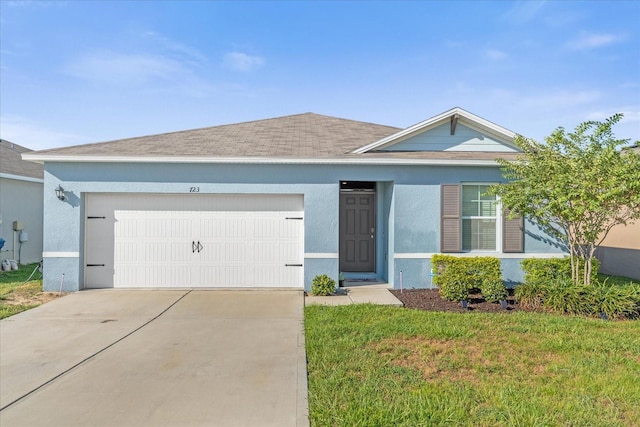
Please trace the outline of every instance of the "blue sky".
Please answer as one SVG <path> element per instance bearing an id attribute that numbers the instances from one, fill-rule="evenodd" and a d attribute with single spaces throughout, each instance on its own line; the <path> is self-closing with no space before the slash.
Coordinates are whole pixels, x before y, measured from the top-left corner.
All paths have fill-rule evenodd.
<path id="1" fill-rule="evenodd" d="M 640 140 L 640 1 L 563 1 L 287 2 L 18 1 L 0 0 L 0 137 L 35 150 L 217 125 L 309 112 L 401 127 L 406 127 L 457 106 L 521 134 L 541 140 L 559 125 L 571 129 L 584 120 L 600 120 L 621 111 L 626 117 L 615 129 L 617 137 Z"/>

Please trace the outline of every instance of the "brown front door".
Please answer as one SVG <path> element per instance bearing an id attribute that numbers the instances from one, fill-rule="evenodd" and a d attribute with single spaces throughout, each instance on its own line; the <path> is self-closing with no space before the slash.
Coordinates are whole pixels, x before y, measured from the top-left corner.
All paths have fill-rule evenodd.
<path id="1" fill-rule="evenodd" d="M 340 249 L 340 271 L 349 272 L 375 272 L 375 193 L 353 192 L 341 192 L 340 197 Z"/>

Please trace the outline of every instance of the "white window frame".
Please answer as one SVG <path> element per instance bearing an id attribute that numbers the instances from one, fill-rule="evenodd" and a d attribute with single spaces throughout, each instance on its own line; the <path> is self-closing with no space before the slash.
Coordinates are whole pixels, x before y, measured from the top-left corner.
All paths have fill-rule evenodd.
<path id="1" fill-rule="evenodd" d="M 496 209 L 496 215 L 491 217 L 475 216 L 463 216 L 464 206 L 464 186 L 489 186 L 497 184 L 499 182 L 460 182 L 460 239 L 461 251 L 464 253 L 489 253 L 493 254 L 502 252 L 502 220 L 503 222 L 502 213 L 502 207 L 499 195 L 496 195 L 496 201 L 495 199 Z M 495 218 L 496 224 L 496 246 L 495 250 L 485 250 L 463 249 L 464 242 L 463 231 L 463 221 L 469 219 L 492 219 Z"/>

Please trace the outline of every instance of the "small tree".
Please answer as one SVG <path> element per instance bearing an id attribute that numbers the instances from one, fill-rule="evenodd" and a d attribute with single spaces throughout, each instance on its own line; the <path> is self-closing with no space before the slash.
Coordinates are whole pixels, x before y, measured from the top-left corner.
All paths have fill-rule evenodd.
<path id="1" fill-rule="evenodd" d="M 630 223 L 640 218 L 640 154 L 631 150 L 621 150 L 630 140 L 616 140 L 611 129 L 624 116 L 617 114 L 602 122 L 588 121 L 578 125 L 573 133 L 568 133 L 560 126 L 546 139 L 546 145 L 521 136 L 516 137 L 515 144 L 525 152 L 515 161 L 498 160 L 503 167 L 503 176 L 511 182 L 492 187 L 491 191 L 500 196 L 503 206 L 510 211 L 511 216 L 518 214 L 524 215 L 550 235 L 564 243 L 570 254 L 573 281 L 590 284 L 593 253 L 614 225 Z M 580 257 L 584 263 L 577 262 Z M 581 263 L 585 267 L 580 271 Z"/>

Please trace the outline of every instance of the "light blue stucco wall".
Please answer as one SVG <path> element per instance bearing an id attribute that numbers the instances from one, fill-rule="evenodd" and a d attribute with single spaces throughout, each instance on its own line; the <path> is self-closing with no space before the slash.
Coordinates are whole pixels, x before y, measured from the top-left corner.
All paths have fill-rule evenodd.
<path id="1" fill-rule="evenodd" d="M 496 182 L 502 180 L 498 167 L 323 165 L 296 165 L 166 164 L 46 163 L 45 170 L 44 202 L 45 206 L 44 233 L 44 287 L 48 290 L 57 290 L 64 272 L 64 290 L 78 290 L 83 288 L 84 220 L 84 198 L 86 193 L 137 193 L 186 194 L 193 185 L 199 187 L 199 194 L 239 193 L 244 194 L 301 194 L 304 198 L 305 222 L 304 249 L 305 254 L 304 287 L 309 291 L 314 275 L 327 274 L 337 281 L 339 273 L 338 253 L 339 249 L 339 183 L 344 180 L 377 182 L 377 199 L 376 276 L 398 288 L 400 270 L 406 287 L 430 287 L 430 261 L 427 257 L 415 258 L 416 254 L 439 252 L 440 184 L 463 182 Z M 526 251 L 545 253 L 559 251 L 539 236 L 538 229 L 532 231 L 525 241 Z M 67 199 L 62 203 L 55 197 L 54 190 L 59 184 L 65 188 Z"/>
<path id="2" fill-rule="evenodd" d="M 496 138 L 492 138 L 476 130 L 470 128 L 460 123 L 456 125 L 455 135 L 450 134 L 450 123 L 445 123 L 430 130 L 409 138 L 401 142 L 394 144 L 384 149 L 391 151 L 485 151 L 508 152 L 516 152 L 516 149 L 508 145 Z"/>
<path id="3" fill-rule="evenodd" d="M 23 264 L 39 262 L 42 258 L 43 218 L 43 184 L 38 182 L 0 177 L 0 237 L 6 241 L 0 252 L 0 260 L 9 259 L 14 259 Z M 20 245 L 19 238 L 19 233 L 13 231 L 13 221 L 21 222 L 28 237 L 27 241 Z"/>

